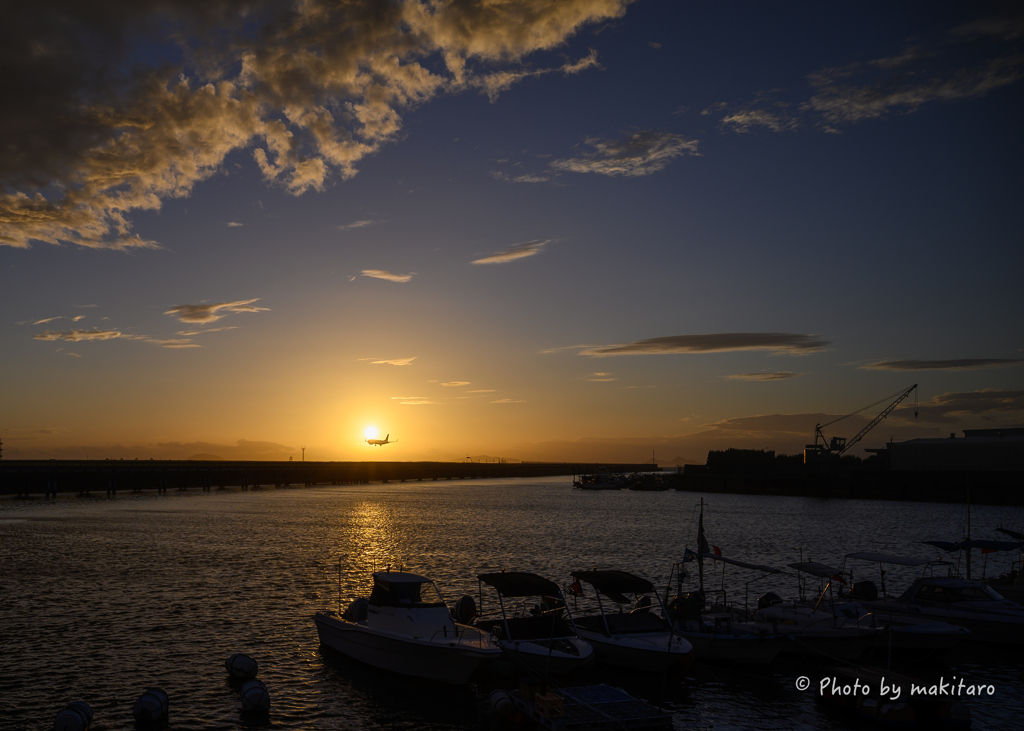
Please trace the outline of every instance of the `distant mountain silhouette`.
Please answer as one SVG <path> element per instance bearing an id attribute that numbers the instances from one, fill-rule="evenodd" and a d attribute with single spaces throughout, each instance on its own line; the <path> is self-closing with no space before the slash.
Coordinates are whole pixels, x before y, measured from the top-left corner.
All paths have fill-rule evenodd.
<path id="1" fill-rule="evenodd" d="M 690 464 L 701 465 L 705 463 L 704 461 L 695 460 L 678 456 L 662 464 L 678 466 Z"/>
<path id="2" fill-rule="evenodd" d="M 201 453 L 187 458 L 187 461 L 225 461 L 224 458 L 213 454 Z"/>

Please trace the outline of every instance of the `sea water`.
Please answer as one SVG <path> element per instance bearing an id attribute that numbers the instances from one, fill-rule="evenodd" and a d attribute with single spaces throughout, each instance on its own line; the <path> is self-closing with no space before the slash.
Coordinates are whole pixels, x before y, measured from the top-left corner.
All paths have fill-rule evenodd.
<path id="1" fill-rule="evenodd" d="M 477 573 L 504 569 L 533 571 L 566 585 L 572 569 L 620 568 L 645 576 L 664 591 L 672 565 L 695 547 L 700 495 L 691 492 L 573 491 L 567 478 L 418 482 L 349 486 L 82 497 L 0 500 L 0 729 L 49 729 L 66 702 L 85 699 L 95 710 L 94 730 L 134 728 L 131 707 L 148 686 L 160 686 L 169 694 L 171 729 L 237 729 L 260 723 L 287 729 L 485 729 L 494 727 L 485 698 L 494 687 L 515 688 L 515 681 L 493 673 L 480 675 L 464 689 L 441 686 L 368 668 L 320 646 L 312 616 L 320 608 L 336 608 L 369 591 L 371 571 L 400 565 L 434 579 L 450 603 L 466 592 L 478 596 Z M 920 540 L 960 538 L 967 512 L 959 505 L 712 494 L 704 499 L 706 537 L 728 557 L 780 567 L 803 558 L 841 567 L 845 553 L 867 550 L 926 557 L 940 555 Z M 578 682 L 616 684 L 672 713 L 677 729 L 799 729 L 860 728 L 863 722 L 837 714 L 794 685 L 799 677 L 825 678 L 828 665 L 784 659 L 762 673 L 702 665 L 656 677 L 589 669 Z M 1011 728 L 1024 716 L 1020 649 L 968 644 L 944 661 L 911 670 L 928 678 L 952 675 L 996 688 L 993 695 L 962 699 L 973 713 L 974 728 Z M 258 723 L 239 714 L 238 688 L 226 680 L 223 660 L 236 651 L 255 656 L 273 701 L 269 717 Z M 730 566 L 723 576 L 708 569 L 707 589 L 723 590 L 735 605 L 769 590 L 793 599 L 799 591 L 794 572 L 768 577 Z M 973 507 L 972 536 L 998 538 L 997 525 L 1020 529 L 1021 508 Z M 972 574 L 1005 572 L 1012 558 L 1004 554 L 974 555 Z M 920 570 L 906 569 L 886 575 L 889 594 L 903 590 Z M 846 563 L 858 579 L 878 580 L 877 565 Z M 694 588 L 695 564 L 689 563 L 685 589 Z"/>

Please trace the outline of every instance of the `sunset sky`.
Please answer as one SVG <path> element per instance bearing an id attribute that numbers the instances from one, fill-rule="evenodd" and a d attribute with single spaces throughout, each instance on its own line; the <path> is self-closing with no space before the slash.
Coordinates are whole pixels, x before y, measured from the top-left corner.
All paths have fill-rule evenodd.
<path id="1" fill-rule="evenodd" d="M 1012 3 L 698 4 L 657 0 L 522 0 L 339 2 L 53 0 L 10 7 L 0 28 L 0 303 L 0 431 L 4 458 L 185 458 L 202 452 L 227 458 L 306 459 L 465 459 L 466 455 L 565 461 L 704 460 L 708 448 L 749 447 L 796 453 L 826 421 L 919 383 L 920 417 L 901 407 L 861 445 L 1024 422 L 1024 144 L 1024 18 Z M 362 442 L 368 425 L 399 442 L 379 449 Z M 866 422 L 853 416 L 832 432 L 849 438 Z"/>

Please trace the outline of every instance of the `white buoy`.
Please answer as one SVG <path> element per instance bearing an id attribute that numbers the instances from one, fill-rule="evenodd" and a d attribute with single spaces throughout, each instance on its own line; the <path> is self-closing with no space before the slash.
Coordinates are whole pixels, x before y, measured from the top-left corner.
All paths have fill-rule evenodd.
<path id="1" fill-rule="evenodd" d="M 258 673 L 258 664 L 256 660 L 242 653 L 235 653 L 226 660 L 225 665 L 228 673 L 233 677 L 240 680 L 249 680 L 255 678 Z"/>
<path id="2" fill-rule="evenodd" d="M 84 701 L 74 701 L 56 715 L 54 722 L 54 731 L 87 731 L 93 719 L 93 712 L 89 704 Z"/>
<path id="3" fill-rule="evenodd" d="M 498 689 L 491 692 L 489 696 L 489 701 L 492 709 L 497 713 L 501 715 L 509 715 L 514 709 L 514 705 L 510 696 L 503 690 Z"/>
<path id="4" fill-rule="evenodd" d="M 158 722 L 167 719 L 169 704 L 169 699 L 166 693 L 159 687 L 150 687 L 138 698 L 133 708 L 133 716 L 137 723 L 142 724 Z"/>
<path id="5" fill-rule="evenodd" d="M 250 680 L 243 685 L 241 689 L 241 700 L 243 712 L 253 713 L 254 712 L 264 713 L 269 711 L 271 703 L 269 692 L 265 684 L 259 680 Z"/>

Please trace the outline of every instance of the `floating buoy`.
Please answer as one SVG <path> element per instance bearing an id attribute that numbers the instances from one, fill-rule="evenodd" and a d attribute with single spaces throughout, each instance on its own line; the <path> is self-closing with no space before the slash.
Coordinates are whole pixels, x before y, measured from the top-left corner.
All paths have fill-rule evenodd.
<path id="1" fill-rule="evenodd" d="M 137 700 L 133 708 L 133 715 L 136 722 L 140 724 L 148 724 L 162 721 L 167 718 L 169 706 L 169 698 L 165 691 L 157 687 L 150 687 Z"/>
<path id="2" fill-rule="evenodd" d="M 271 702 L 269 692 L 265 684 L 259 680 L 250 680 L 243 685 L 241 689 L 241 699 L 243 712 L 252 713 L 264 713 L 269 711 Z"/>
<path id="3" fill-rule="evenodd" d="M 503 690 L 498 689 L 491 692 L 489 696 L 489 702 L 493 711 L 501 715 L 508 716 L 514 709 L 514 705 L 510 696 Z"/>
<path id="4" fill-rule="evenodd" d="M 57 714 L 54 720 L 54 731 L 87 731 L 93 719 L 93 712 L 89 704 L 84 701 L 74 701 Z"/>
<path id="5" fill-rule="evenodd" d="M 235 653 L 226 660 L 225 665 L 228 673 L 233 677 L 240 680 L 249 680 L 255 678 L 258 673 L 258 664 L 256 660 L 242 653 Z"/>

